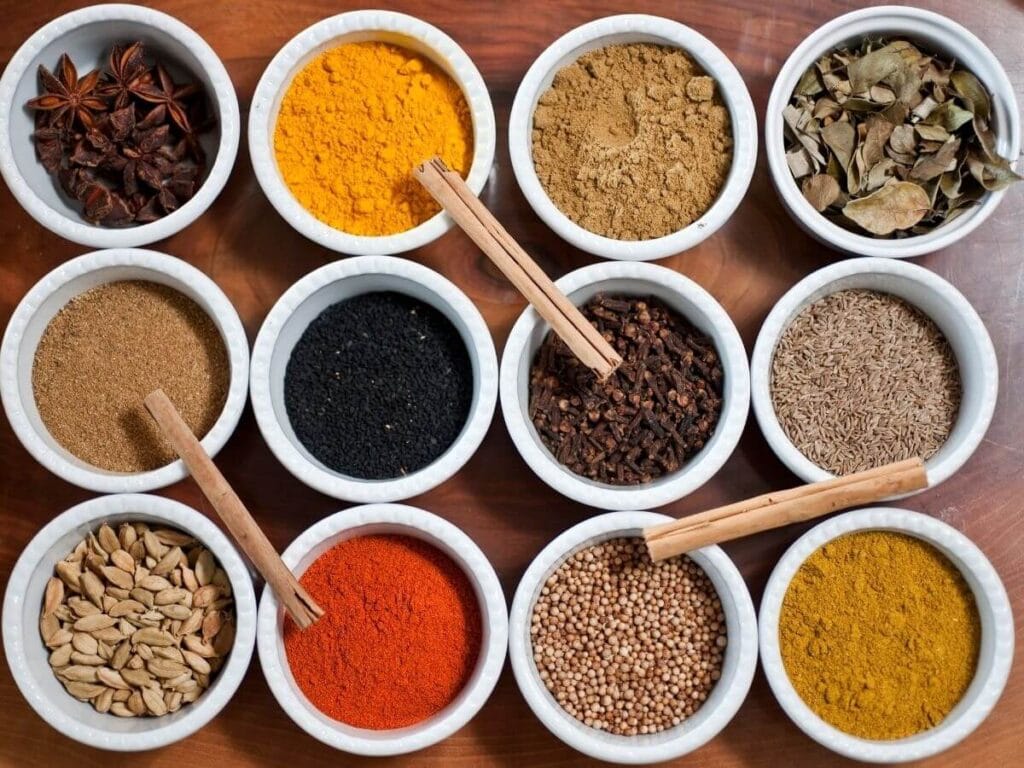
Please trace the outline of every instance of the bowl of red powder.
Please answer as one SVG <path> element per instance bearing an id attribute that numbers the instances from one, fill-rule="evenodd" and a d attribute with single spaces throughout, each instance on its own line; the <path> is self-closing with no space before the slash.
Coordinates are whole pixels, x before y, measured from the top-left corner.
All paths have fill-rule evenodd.
<path id="1" fill-rule="evenodd" d="M 354 754 L 380 756 L 408 753 L 438 743 L 466 724 L 480 710 L 492 691 L 504 664 L 508 635 L 507 607 L 497 575 L 482 551 L 465 533 L 441 518 L 418 508 L 393 504 L 373 504 L 350 508 L 324 519 L 301 534 L 283 554 L 284 561 L 326 613 L 320 622 L 302 632 L 294 625 L 270 590 L 265 590 L 259 608 L 257 639 L 261 666 L 272 692 L 287 714 L 309 734 L 334 748 Z"/>

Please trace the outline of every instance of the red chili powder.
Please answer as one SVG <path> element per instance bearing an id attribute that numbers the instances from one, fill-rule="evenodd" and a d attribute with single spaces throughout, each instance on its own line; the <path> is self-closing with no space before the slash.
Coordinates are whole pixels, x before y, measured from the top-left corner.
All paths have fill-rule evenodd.
<path id="1" fill-rule="evenodd" d="M 287 658 L 295 680 L 308 699 L 324 714 L 350 725 L 370 729 L 394 729 L 416 724 L 434 715 L 454 700 L 466 684 L 477 662 L 482 636 L 480 608 L 472 585 L 463 571 L 450 557 L 425 541 L 402 535 L 371 535 L 345 540 L 320 556 L 302 575 L 300 582 L 325 611 L 324 617 L 303 633 L 287 618 L 284 636 Z"/>

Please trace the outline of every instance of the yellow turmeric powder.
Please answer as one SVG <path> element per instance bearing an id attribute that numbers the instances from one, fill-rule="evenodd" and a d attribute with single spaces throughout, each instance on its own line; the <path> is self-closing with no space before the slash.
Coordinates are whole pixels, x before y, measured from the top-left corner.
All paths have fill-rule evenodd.
<path id="1" fill-rule="evenodd" d="M 962 697 L 975 674 L 980 644 L 980 621 L 972 592 L 957 569 L 941 552 L 915 537 L 884 531 L 855 533 L 836 539 L 813 553 L 798 570 L 784 598 L 779 625 L 781 653 L 788 676 L 805 703 L 823 719 L 842 731 L 867 739 L 890 740 L 909 736 L 939 724 Z"/>
<path id="2" fill-rule="evenodd" d="M 392 234 L 411 229 L 436 214 L 440 208 L 412 176 L 412 168 L 436 155 L 465 178 L 470 168 L 473 151 L 473 129 L 465 94 L 449 75 L 428 59 L 400 46 L 373 41 L 346 44 L 320 54 L 295 76 L 282 102 L 275 128 L 274 145 L 278 169 L 297 200 L 318 219 L 335 228 L 352 234 L 372 236 Z"/>

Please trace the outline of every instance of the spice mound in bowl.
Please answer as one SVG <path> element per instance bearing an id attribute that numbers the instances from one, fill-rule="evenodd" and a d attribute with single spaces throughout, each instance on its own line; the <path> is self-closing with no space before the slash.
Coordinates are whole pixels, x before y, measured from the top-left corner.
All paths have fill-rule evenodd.
<path id="1" fill-rule="evenodd" d="M 776 344 L 771 364 L 771 401 L 781 428 L 799 451 L 820 468 L 840 476 L 917 456 L 929 460 L 941 449 L 954 429 L 960 408 L 961 384 L 959 367 L 949 343 L 934 321 L 908 302 L 892 294 L 872 290 L 851 289 L 834 292 L 808 305 L 794 318 Z"/>
<path id="2" fill-rule="evenodd" d="M 614 538 L 583 548 L 567 558 L 546 580 L 533 607 L 530 623 L 531 652 L 542 683 L 566 712 L 588 727 L 620 736 L 655 734 L 682 723 L 698 711 L 721 676 L 727 640 L 725 616 L 715 588 L 703 570 L 685 555 L 655 564 L 651 562 L 641 538 Z"/>
<path id="3" fill-rule="evenodd" d="M 164 388 L 191 428 L 201 439 L 212 427 L 225 407 L 231 375 L 226 345 L 213 319 L 192 299 L 165 285 L 141 279 L 105 283 L 73 297 L 48 323 L 35 350 L 32 368 L 32 389 L 39 416 L 51 436 L 71 454 L 90 465 L 110 472 L 139 473 L 165 466 L 176 458 L 141 404 L 151 390 Z"/>
<path id="4" fill-rule="evenodd" d="M 1001 190 L 1019 179 L 1008 159 L 998 154 L 991 93 L 976 76 L 954 59 L 935 55 L 905 39 L 868 38 L 857 46 L 839 48 L 821 56 L 800 78 L 783 113 L 786 161 L 803 194 L 814 209 L 839 226 L 862 235 L 880 238 L 902 238 L 925 234 L 963 214 L 990 191 Z"/>
<path id="5" fill-rule="evenodd" d="M 541 185 L 556 207 L 575 223 L 589 231 L 616 240 L 650 240 L 678 232 L 702 216 L 715 201 L 728 176 L 732 160 L 732 132 L 729 114 L 715 83 L 685 51 L 674 47 L 643 42 L 611 45 L 587 52 L 558 72 L 547 91 L 540 96 L 533 115 L 532 160 Z"/>
<path id="6" fill-rule="evenodd" d="M 103 66 L 81 74 L 69 54 L 62 53 L 53 72 L 41 63 L 39 67 L 40 94 L 24 104 L 35 116 L 34 142 L 37 158 L 88 222 L 112 228 L 152 222 L 178 209 L 194 196 L 206 176 L 207 160 L 201 138 L 212 131 L 215 124 L 202 83 L 180 73 L 176 63 L 151 55 L 140 41 L 113 43 Z"/>
<path id="7" fill-rule="evenodd" d="M 540 439 L 559 462 L 576 474 L 601 483 L 619 486 L 644 484 L 680 469 L 689 458 L 700 452 L 713 435 L 722 407 L 724 370 L 712 340 L 655 297 L 616 296 L 598 293 L 580 309 L 624 359 L 609 379 L 599 382 L 594 373 L 581 363 L 555 333 L 549 333 L 537 353 L 530 370 L 529 413 Z"/>
<path id="8" fill-rule="evenodd" d="M 431 59 L 408 48 L 380 41 L 349 42 L 320 53 L 294 76 L 283 97 L 273 133 L 273 149 L 277 168 L 287 187 L 303 207 L 325 224 L 352 235 L 381 236 L 406 232 L 440 213 L 440 207 L 412 176 L 411 169 L 438 154 L 448 167 L 466 178 L 473 161 L 474 146 L 473 123 L 465 94 L 455 80 Z"/>
<path id="9" fill-rule="evenodd" d="M 444 313 L 420 300 L 398 292 L 386 291 L 361 294 L 326 307 L 306 328 L 290 355 L 284 377 L 284 399 L 289 422 L 299 441 L 313 457 L 334 472 L 364 480 L 387 480 L 415 473 L 434 462 L 457 440 L 467 421 L 473 397 L 474 380 L 471 361 L 463 337 Z"/>
<path id="10" fill-rule="evenodd" d="M 943 554 L 920 538 L 892 531 L 878 530 L 850 533 L 821 546 L 803 562 L 786 591 L 779 617 L 779 645 L 785 670 L 797 693 L 814 713 L 839 730 L 866 740 L 900 740 L 939 726 L 963 697 L 977 671 L 982 628 L 973 593 L 958 568 Z"/>
<path id="11" fill-rule="evenodd" d="M 193 537 L 178 530 L 125 521 L 115 530 L 105 523 L 87 535 L 55 566 L 55 575 L 47 581 L 39 623 L 40 637 L 50 652 L 49 663 L 54 675 L 72 697 L 91 704 L 98 712 L 125 718 L 168 715 L 197 700 L 209 687 L 232 649 L 235 635 L 234 603 L 229 579 L 210 552 Z"/>
<path id="12" fill-rule="evenodd" d="M 480 607 L 472 584 L 460 566 L 449 556 L 423 539 L 393 534 L 362 535 L 342 541 L 319 556 L 300 577 L 301 584 L 325 610 L 324 618 L 302 632 L 287 618 L 284 629 L 284 647 L 292 677 L 309 702 L 326 716 L 360 729 L 383 730 L 406 728 L 429 720 L 454 702 L 468 683 L 478 663 L 483 633 Z"/>

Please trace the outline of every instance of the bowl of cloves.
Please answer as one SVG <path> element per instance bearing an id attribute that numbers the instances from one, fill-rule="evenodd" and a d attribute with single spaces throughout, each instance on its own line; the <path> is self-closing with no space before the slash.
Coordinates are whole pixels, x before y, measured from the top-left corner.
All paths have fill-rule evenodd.
<path id="1" fill-rule="evenodd" d="M 221 192 L 233 165 L 239 141 L 239 111 L 236 94 L 222 61 L 199 35 L 173 17 L 140 6 L 101 4 L 63 15 L 37 30 L 13 56 L 0 81 L 0 171 L 13 195 L 33 218 L 55 233 L 74 242 L 102 248 L 140 246 L 171 236 L 198 218 Z"/>
<path id="2" fill-rule="evenodd" d="M 646 263 L 611 262 L 586 266 L 555 282 L 621 356 L 623 362 L 603 381 L 579 360 L 531 307 L 526 309 L 512 328 L 502 356 L 499 387 L 503 416 L 515 446 L 530 468 L 553 489 L 583 504 L 606 510 L 652 509 L 676 501 L 700 487 L 720 469 L 735 449 L 747 418 L 750 392 L 748 359 L 739 333 L 724 308 L 698 284 L 671 269 Z"/>

